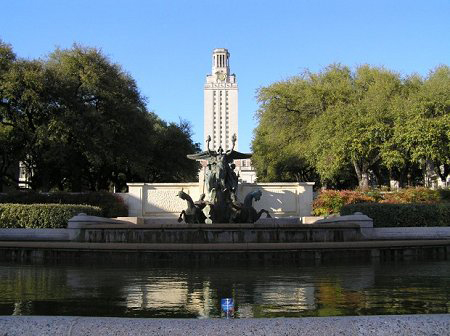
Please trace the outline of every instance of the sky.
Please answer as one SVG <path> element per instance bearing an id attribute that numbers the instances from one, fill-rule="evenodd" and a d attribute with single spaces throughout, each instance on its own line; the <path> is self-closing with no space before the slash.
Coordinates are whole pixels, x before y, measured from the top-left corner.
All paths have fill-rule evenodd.
<path id="1" fill-rule="evenodd" d="M 425 76 L 436 66 L 450 63 L 450 0 L 375 0 L 296 1 L 234 0 L 148 1 L 140 0 L 1 0 L 0 39 L 11 44 L 17 56 L 30 59 L 44 58 L 57 47 L 69 48 L 75 43 L 101 49 L 113 62 L 117 63 L 135 79 L 141 92 L 147 99 L 148 108 L 168 122 L 177 122 L 181 119 L 191 122 L 194 142 L 203 143 L 203 87 L 206 75 L 211 72 L 211 56 L 213 48 L 227 48 L 230 53 L 230 70 L 236 74 L 239 88 L 239 151 L 251 152 L 251 141 L 257 122 L 254 116 L 259 106 L 256 97 L 257 89 L 299 74 L 306 69 L 316 72 L 333 63 L 340 63 L 354 68 L 362 64 L 382 66 L 406 75 L 416 73 Z"/>

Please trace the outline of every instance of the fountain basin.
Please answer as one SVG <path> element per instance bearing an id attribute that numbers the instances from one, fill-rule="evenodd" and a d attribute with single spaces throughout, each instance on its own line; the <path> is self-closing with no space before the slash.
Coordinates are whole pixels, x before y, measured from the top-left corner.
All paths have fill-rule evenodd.
<path id="1" fill-rule="evenodd" d="M 256 224 L 224 224 L 218 223 L 210 225 L 204 224 L 145 224 L 141 225 L 131 224 L 78 224 L 72 235 L 72 241 L 96 243 L 149 243 L 182 244 L 247 243 L 287 243 L 310 242 L 335 242 L 354 241 L 363 239 L 360 226 L 356 224 L 311 224 L 305 225 L 282 222 L 270 223 Z"/>

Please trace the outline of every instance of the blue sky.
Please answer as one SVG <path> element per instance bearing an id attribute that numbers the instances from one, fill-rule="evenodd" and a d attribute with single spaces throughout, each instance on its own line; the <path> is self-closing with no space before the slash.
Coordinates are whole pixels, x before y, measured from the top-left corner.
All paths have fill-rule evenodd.
<path id="1" fill-rule="evenodd" d="M 344 0 L 322 1 L 206 0 L 202 1 L 74 0 L 1 0 L 0 39 L 11 44 L 19 57 L 32 58 L 44 57 L 56 47 L 67 48 L 76 42 L 86 46 L 98 47 L 115 62 L 119 64 L 135 78 L 143 95 L 148 98 L 148 107 L 166 121 L 188 120 L 193 124 L 194 141 L 203 143 L 203 87 L 205 76 L 211 71 L 211 53 L 214 48 L 228 48 L 231 54 L 230 63 L 232 72 L 236 73 L 239 87 L 239 142 L 241 151 L 249 151 L 253 130 L 256 125 L 254 114 L 258 107 L 255 97 L 258 88 L 300 73 L 307 68 L 315 72 L 332 63 L 340 63 L 354 67 L 362 64 L 381 65 L 404 74 L 417 73 L 425 75 L 436 66 L 450 63 L 450 0 L 406 1 L 348 1 Z"/>

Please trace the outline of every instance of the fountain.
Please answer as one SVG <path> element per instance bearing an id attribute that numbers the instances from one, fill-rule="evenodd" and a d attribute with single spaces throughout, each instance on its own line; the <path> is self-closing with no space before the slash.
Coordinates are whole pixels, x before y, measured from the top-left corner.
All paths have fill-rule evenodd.
<path id="1" fill-rule="evenodd" d="M 198 153 L 187 155 L 190 160 L 206 160 L 204 184 L 196 185 L 199 197 L 198 202 L 192 199 L 193 189 L 184 190 L 176 185 L 164 186 L 166 191 L 160 192 L 160 198 L 169 203 L 180 199 L 177 210 L 172 218 L 163 212 L 161 217 L 143 217 L 133 223 L 126 217 L 119 220 L 80 215 L 70 219 L 68 226 L 69 240 L 78 242 L 101 243 L 150 244 L 144 248 L 151 251 L 160 249 L 169 255 L 199 250 L 199 255 L 207 257 L 202 251 L 228 250 L 240 255 L 242 251 L 259 249 L 263 246 L 277 252 L 287 248 L 292 248 L 292 244 L 311 242 L 337 242 L 352 241 L 364 239 L 361 227 L 361 218 L 357 224 L 354 218 L 341 218 L 345 222 L 331 222 L 312 224 L 303 224 L 298 216 L 278 217 L 275 210 L 273 218 L 265 208 L 257 211 L 252 203 L 261 200 L 263 191 L 254 184 L 243 193 L 235 169 L 234 160 L 251 158 L 251 154 L 242 153 L 234 150 L 237 138 L 234 134 L 231 139 L 232 147 L 225 151 L 220 147 L 215 150 L 210 148 L 211 137 L 208 135 L 206 150 Z M 150 192 L 140 191 L 139 200 L 143 199 L 148 201 Z M 280 201 L 288 192 L 276 196 L 276 201 Z M 269 190 L 268 195 L 274 200 L 274 193 Z M 265 214 L 268 219 L 260 220 L 261 214 Z M 185 200 L 188 208 L 179 212 L 184 206 Z M 366 225 L 372 227 L 372 221 Z"/>
<path id="2" fill-rule="evenodd" d="M 232 137 L 232 148 L 224 152 L 221 146 L 216 151 L 210 149 L 211 136 L 207 137 L 207 150 L 199 153 L 187 155 L 188 158 L 194 160 L 207 160 L 205 177 L 203 184 L 203 193 L 198 201 L 194 202 L 190 196 L 182 190 L 177 195 L 188 203 L 188 208 L 182 211 L 178 220 L 190 224 L 195 224 L 204 223 L 208 224 L 217 223 L 253 223 L 257 221 L 264 212 L 269 219 L 271 216 L 267 210 L 261 209 L 258 213 L 252 205 L 253 201 L 259 201 L 263 192 L 259 190 L 254 190 L 248 193 L 245 198 L 243 203 L 239 202 L 237 195 L 238 181 L 238 177 L 234 170 L 235 166 L 233 161 L 237 159 L 246 159 L 251 157 L 251 154 L 240 153 L 234 149 L 237 138 L 235 133 Z"/>

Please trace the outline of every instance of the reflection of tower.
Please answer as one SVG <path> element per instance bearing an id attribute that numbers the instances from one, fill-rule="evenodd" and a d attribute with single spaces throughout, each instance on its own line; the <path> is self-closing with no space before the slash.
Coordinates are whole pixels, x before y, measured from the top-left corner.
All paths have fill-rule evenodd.
<path id="1" fill-rule="evenodd" d="M 224 150 L 231 149 L 231 138 L 233 134 L 238 135 L 238 88 L 235 74 L 230 74 L 229 59 L 230 55 L 227 49 L 221 48 L 213 49 L 212 60 L 212 73 L 206 77 L 206 81 L 204 87 L 204 147 L 206 150 L 206 140 L 209 134 L 211 137 L 211 149 L 217 149 L 220 145 Z M 238 142 L 235 148 L 238 151 Z"/>

